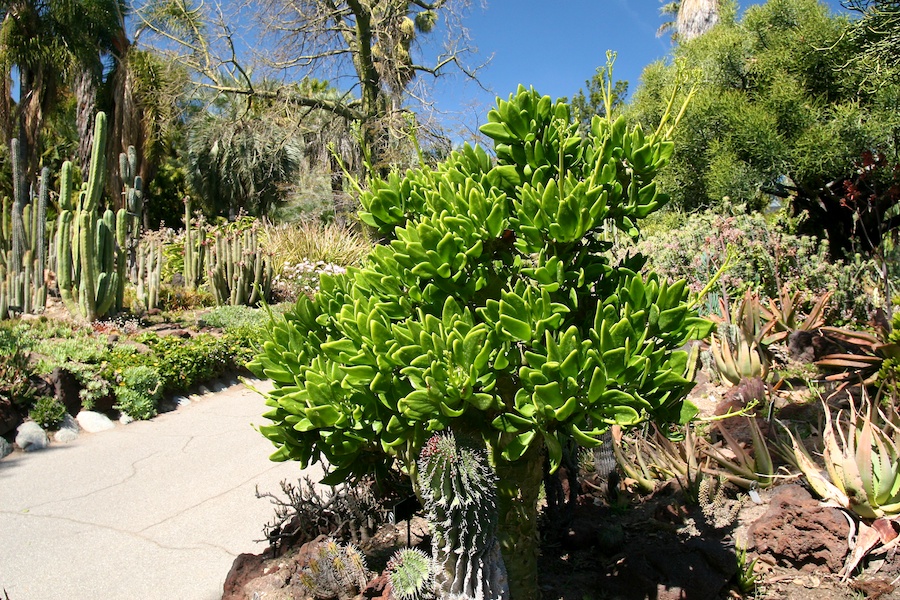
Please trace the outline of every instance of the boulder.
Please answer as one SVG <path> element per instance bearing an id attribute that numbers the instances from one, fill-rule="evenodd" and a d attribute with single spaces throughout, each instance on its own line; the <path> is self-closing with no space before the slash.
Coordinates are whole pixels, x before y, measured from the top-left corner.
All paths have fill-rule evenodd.
<path id="1" fill-rule="evenodd" d="M 96 433 L 115 428 L 115 424 L 104 414 L 93 411 L 82 411 L 77 414 L 76 419 L 81 428 L 88 433 Z"/>
<path id="2" fill-rule="evenodd" d="M 9 432 L 13 431 L 22 422 L 22 417 L 14 404 L 7 398 L 0 397 L 0 435 L 4 435 Z"/>
<path id="3" fill-rule="evenodd" d="M 28 421 L 21 424 L 17 429 L 17 435 L 14 442 L 22 449 L 27 452 L 46 448 L 49 444 L 49 439 L 46 432 L 36 423 L 32 421 Z"/>
<path id="4" fill-rule="evenodd" d="M 80 430 L 78 423 L 75 420 L 70 414 L 66 414 L 58 430 L 54 435 L 54 440 L 61 443 L 69 443 L 78 438 Z"/>
<path id="5" fill-rule="evenodd" d="M 53 395 L 63 403 L 69 413 L 73 415 L 77 414 L 81 409 L 81 400 L 79 393 L 81 386 L 74 374 L 64 368 L 56 367 L 49 376 L 49 380 L 53 387 Z"/>
<path id="6" fill-rule="evenodd" d="M 0 459 L 4 458 L 12 453 L 13 449 L 11 445 L 5 438 L 0 437 Z"/>
<path id="7" fill-rule="evenodd" d="M 848 523 L 842 512 L 836 508 L 822 506 L 801 485 L 789 484 L 774 489 L 768 511 L 750 526 L 748 534 L 757 554 L 768 557 L 774 563 L 799 569 L 808 572 L 826 572 L 837 573 L 843 567 L 848 550 Z"/>

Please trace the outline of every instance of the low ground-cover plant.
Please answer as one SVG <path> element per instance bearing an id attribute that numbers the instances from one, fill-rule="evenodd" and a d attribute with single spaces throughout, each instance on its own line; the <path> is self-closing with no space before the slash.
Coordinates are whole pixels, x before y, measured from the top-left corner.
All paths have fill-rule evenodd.
<path id="1" fill-rule="evenodd" d="M 157 370 L 151 367 L 141 366 L 128 367 L 122 374 L 120 383 L 115 389 L 115 394 L 117 401 L 116 408 L 136 420 L 142 420 L 151 418 L 157 414 L 158 403 L 163 391 L 162 380 Z"/>
<path id="2" fill-rule="evenodd" d="M 55 429 L 61 424 L 66 414 L 66 408 L 58 399 L 48 396 L 43 396 L 38 399 L 28 414 L 30 419 L 45 429 Z"/>
<path id="3" fill-rule="evenodd" d="M 228 371 L 243 369 L 264 334 L 263 318 L 268 318 L 268 312 L 258 310 L 240 319 L 239 323 L 225 327 L 220 336 L 204 333 L 186 339 L 170 336 L 163 337 L 151 332 L 139 333 L 136 322 L 98 322 L 91 327 L 49 320 L 7 321 L 0 325 L 0 394 L 7 397 L 26 412 L 32 408 L 38 394 L 34 382 L 47 377 L 57 368 L 73 374 L 80 386 L 79 394 L 82 408 L 88 410 L 114 395 L 120 409 L 136 418 L 149 418 L 155 413 L 160 393 L 183 392 L 196 385 L 216 378 Z"/>
<path id="4" fill-rule="evenodd" d="M 537 502 L 545 450 L 553 468 L 560 464 L 563 442 L 594 447 L 612 423 L 628 426 L 649 420 L 684 421 L 696 413 L 682 401 L 690 388 L 688 354 L 678 349 L 689 339 L 706 337 L 712 326 L 692 311 L 685 282 L 671 284 L 653 274 L 641 275 L 642 256 L 616 262 L 609 257 L 611 230 L 636 238 L 640 221 L 666 202 L 652 180 L 673 152 L 666 121 L 653 133 L 627 129 L 624 120 L 593 118 L 590 133 L 582 137 L 566 105 L 522 88 L 490 113 L 482 131 L 495 141 L 496 164 L 483 149 L 466 146 L 435 168 L 421 168 L 374 181 L 362 198 L 361 220 L 377 228 L 388 244 L 376 246 L 362 266 L 323 278 L 315 299 L 301 298 L 284 319 L 277 320 L 251 369 L 276 381 L 268 397 L 272 425 L 259 428 L 277 447 L 274 460 L 324 461 L 331 467 L 326 483 L 393 469 L 395 460 L 414 475 L 419 451 L 432 432 L 448 429 L 484 442 L 498 473 L 499 538 L 514 600 L 537 597 Z"/>

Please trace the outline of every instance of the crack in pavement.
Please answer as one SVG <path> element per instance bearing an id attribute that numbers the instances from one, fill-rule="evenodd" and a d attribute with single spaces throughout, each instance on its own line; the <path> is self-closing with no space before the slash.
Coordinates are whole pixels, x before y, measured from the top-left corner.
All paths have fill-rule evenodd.
<path id="1" fill-rule="evenodd" d="M 167 545 L 141 532 L 145 530 L 133 531 L 93 522 L 57 515 L 34 514 L 25 512 L 17 512 L 0 510 L 0 515 L 7 515 L 15 517 L 60 521 L 81 525 L 87 528 L 86 533 L 99 529 L 110 531 L 114 533 L 141 539 L 163 550 L 185 551 L 194 550 L 202 550 L 209 548 L 220 550 L 231 556 L 236 555 L 225 547 L 202 541 L 195 541 L 199 545 L 179 546 Z"/>
<path id="2" fill-rule="evenodd" d="M 62 498 L 57 498 L 35 505 L 26 507 L 22 510 L 29 510 L 37 509 L 53 505 L 87 498 L 95 494 L 103 492 L 124 484 L 135 477 L 138 472 L 138 464 L 149 459 L 165 451 L 161 450 L 135 460 L 129 466 L 130 472 L 125 477 L 118 481 L 92 490 L 82 494 L 70 496 Z"/>
<path id="3" fill-rule="evenodd" d="M 279 468 L 278 463 L 266 469 L 257 472 L 250 477 L 236 485 L 217 494 L 204 499 L 203 500 L 183 509 L 176 513 L 162 520 L 138 530 L 142 532 L 165 523 L 181 516 L 212 501 L 222 497 L 246 485 L 262 475 L 271 471 Z"/>

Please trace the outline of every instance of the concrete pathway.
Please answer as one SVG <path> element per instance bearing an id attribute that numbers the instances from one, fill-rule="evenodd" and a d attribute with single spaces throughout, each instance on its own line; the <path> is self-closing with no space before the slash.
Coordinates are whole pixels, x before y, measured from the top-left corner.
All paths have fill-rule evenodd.
<path id="1" fill-rule="evenodd" d="M 212 600 L 221 598 L 223 582 L 237 554 L 264 550 L 262 526 L 273 518 L 274 510 L 268 500 L 255 498 L 254 490 L 280 492 L 280 480 L 296 481 L 302 474 L 297 463 L 274 463 L 267 460 L 274 447 L 250 425 L 268 423 L 260 417 L 266 409 L 262 397 L 239 384 L 146 422 L 136 422 L 97 434 L 82 434 L 73 444 L 54 444 L 48 449 L 31 453 L 17 452 L 0 461 L 0 600 L 5 589 L 9 600 Z"/>

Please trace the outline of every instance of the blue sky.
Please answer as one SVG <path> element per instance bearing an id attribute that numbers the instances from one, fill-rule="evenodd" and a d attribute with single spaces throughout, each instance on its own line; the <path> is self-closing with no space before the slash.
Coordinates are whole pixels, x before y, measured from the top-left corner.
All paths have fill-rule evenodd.
<path id="1" fill-rule="evenodd" d="M 465 21 L 482 60 L 494 56 L 480 74 L 480 81 L 492 92 L 486 92 L 477 85 L 460 77 L 449 77 L 438 82 L 432 92 L 437 110 L 446 112 L 444 122 L 460 120 L 469 128 L 476 118 L 482 123 L 497 94 L 505 99 L 521 83 L 554 98 L 574 95 L 606 60 L 606 50 L 618 52 L 613 78 L 628 80 L 630 92 L 637 88 L 642 69 L 654 61 L 667 58 L 671 50 L 669 37 L 656 38 L 656 30 L 664 20 L 659 14 L 661 3 L 657 0 L 567 0 L 563 3 L 544 0 L 488 0 L 485 8 L 474 7 Z M 834 11 L 842 10 L 838 0 L 827 0 Z M 741 10 L 757 2 L 740 2 Z"/>

